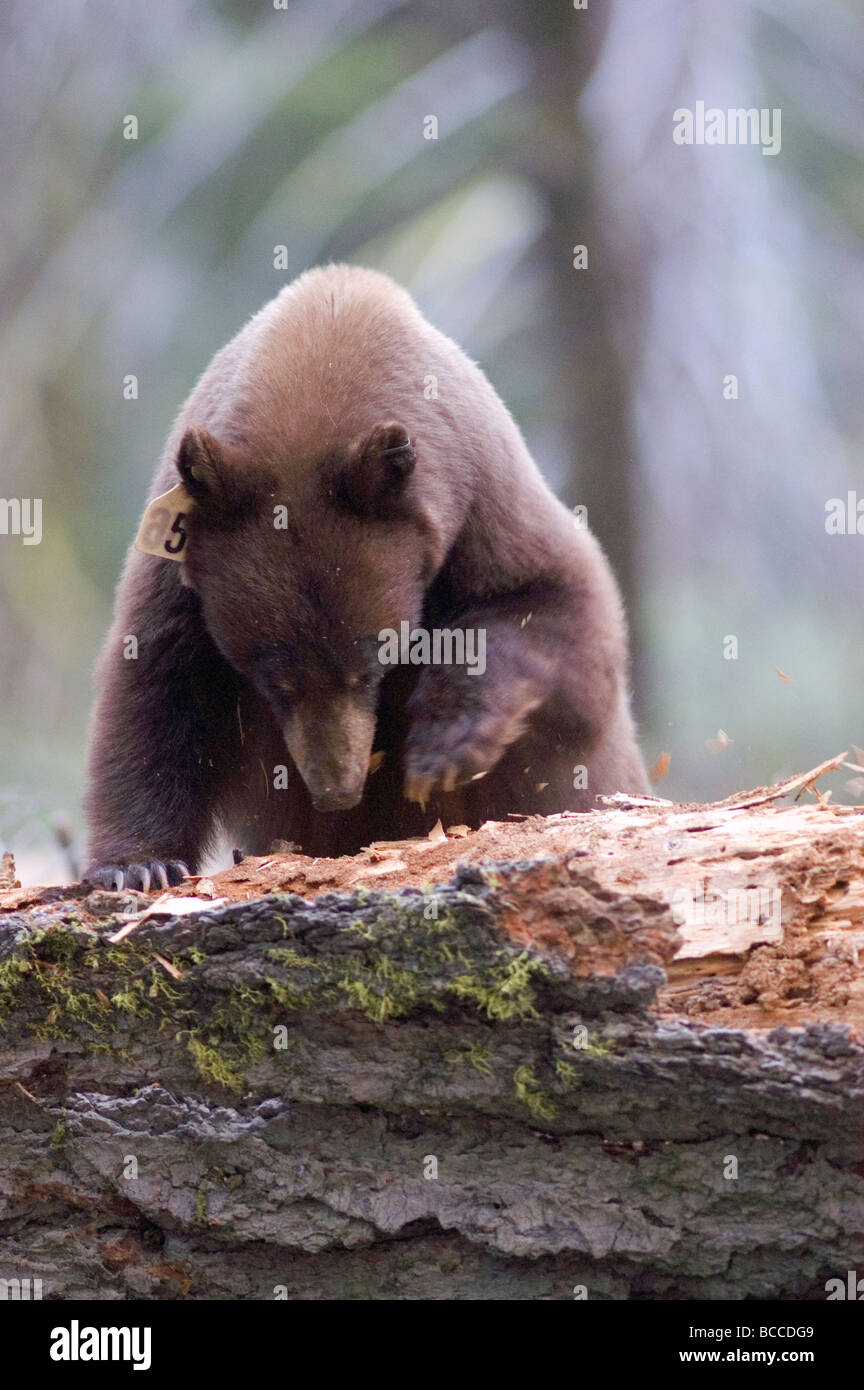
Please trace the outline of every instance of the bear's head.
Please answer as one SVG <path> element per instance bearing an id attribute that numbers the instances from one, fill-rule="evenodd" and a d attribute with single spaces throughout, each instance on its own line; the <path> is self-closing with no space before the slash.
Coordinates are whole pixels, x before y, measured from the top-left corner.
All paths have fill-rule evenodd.
<path id="1" fill-rule="evenodd" d="M 360 802 L 373 747 L 380 682 L 387 669 L 379 660 L 381 631 L 420 621 L 426 589 L 445 558 L 446 543 L 423 504 L 415 475 L 415 450 L 404 427 L 390 421 L 298 468 L 255 458 L 196 426 L 185 431 L 177 456 L 178 472 L 194 504 L 187 521 L 188 545 L 182 580 L 198 593 L 207 630 L 228 662 L 266 698 L 317 810 L 346 810 Z"/>

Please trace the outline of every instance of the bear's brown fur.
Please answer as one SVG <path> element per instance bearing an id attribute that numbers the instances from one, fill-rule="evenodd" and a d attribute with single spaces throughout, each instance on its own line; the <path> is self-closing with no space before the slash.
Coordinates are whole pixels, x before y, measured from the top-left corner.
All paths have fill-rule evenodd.
<path id="1" fill-rule="evenodd" d="M 183 407 L 167 442 L 150 497 L 183 481 L 196 503 L 188 518 L 188 558 L 183 566 L 130 550 L 97 678 L 87 802 L 91 831 L 91 881 L 139 886 L 178 880 L 185 866 L 194 871 L 219 828 L 247 852 L 265 853 L 278 837 L 320 856 L 354 852 L 370 841 L 423 834 L 436 822 L 477 824 L 509 814 L 589 809 L 598 793 L 649 790 L 629 711 L 625 623 L 615 582 L 597 542 L 549 492 L 509 412 L 477 366 L 423 318 L 408 295 L 382 274 L 340 264 L 309 271 L 287 287 L 217 354 Z M 381 666 L 378 634 L 405 621 L 414 627 L 485 630 L 486 670 L 472 675 L 465 665 Z M 123 638 L 137 637 L 137 660 L 124 659 Z M 578 765 L 587 766 L 587 789 L 572 789 Z"/>

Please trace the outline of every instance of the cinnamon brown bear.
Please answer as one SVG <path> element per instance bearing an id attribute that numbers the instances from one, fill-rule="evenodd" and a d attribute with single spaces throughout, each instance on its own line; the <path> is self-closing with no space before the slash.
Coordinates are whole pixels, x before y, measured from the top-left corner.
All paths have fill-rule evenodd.
<path id="1" fill-rule="evenodd" d="M 148 519 L 151 553 L 131 549 L 119 588 L 114 622 L 99 665 L 89 767 L 90 881 L 136 887 L 160 886 L 196 869 L 218 829 L 249 853 L 266 853 L 275 838 L 295 842 L 316 856 L 352 853 L 370 841 L 425 834 L 437 819 L 474 825 L 509 814 L 590 809 L 598 793 L 649 790 L 628 707 L 626 629 L 617 587 L 597 542 L 550 493 L 507 409 L 477 366 L 423 318 L 409 296 L 384 275 L 341 264 L 310 271 L 288 286 L 217 354 L 183 407 L 168 440 L 150 499 L 179 487 Z"/>

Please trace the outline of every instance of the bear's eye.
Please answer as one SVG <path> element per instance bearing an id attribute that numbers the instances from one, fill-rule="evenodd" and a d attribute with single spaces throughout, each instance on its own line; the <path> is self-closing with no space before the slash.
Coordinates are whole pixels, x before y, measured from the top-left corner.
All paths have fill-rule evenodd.
<path id="1" fill-rule="evenodd" d="M 378 683 L 377 672 L 355 671 L 345 677 L 345 687 L 358 693 L 369 692 L 375 689 Z"/>

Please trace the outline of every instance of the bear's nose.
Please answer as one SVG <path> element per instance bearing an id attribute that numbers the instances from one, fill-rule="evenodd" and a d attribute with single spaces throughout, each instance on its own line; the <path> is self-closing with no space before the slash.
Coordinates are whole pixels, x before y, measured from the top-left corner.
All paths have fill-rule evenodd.
<path id="1" fill-rule="evenodd" d="M 332 759 L 319 758 L 301 767 L 300 771 L 312 799 L 314 808 L 319 811 L 328 812 L 348 810 L 359 804 L 362 798 L 365 780 L 365 767 L 348 759 L 344 763 L 335 763 Z"/>
<path id="2" fill-rule="evenodd" d="M 310 790 L 314 807 L 317 811 L 330 812 L 350 809 L 358 805 L 362 797 L 362 788 L 358 791 L 324 787 L 314 791 Z"/>

